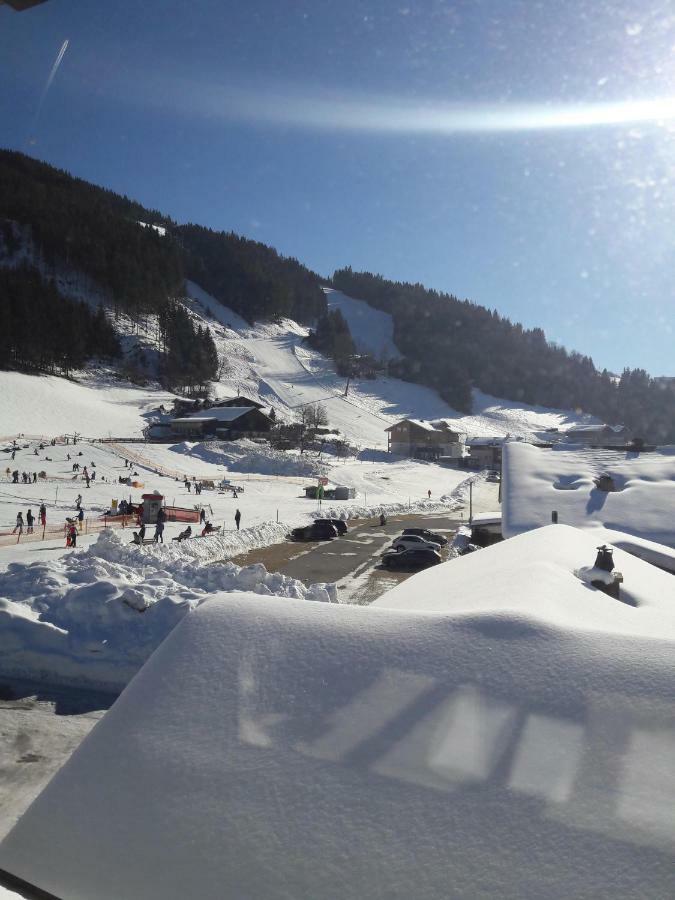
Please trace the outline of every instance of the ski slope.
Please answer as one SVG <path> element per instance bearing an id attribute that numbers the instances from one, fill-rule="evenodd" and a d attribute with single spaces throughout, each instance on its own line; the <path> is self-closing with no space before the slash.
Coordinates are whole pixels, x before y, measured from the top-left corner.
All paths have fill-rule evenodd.
<path id="1" fill-rule="evenodd" d="M 387 360 L 401 358 L 394 341 L 394 327 L 391 315 L 376 309 L 364 302 L 350 297 L 337 290 L 325 287 L 324 291 L 330 311 L 339 310 L 347 322 L 354 342 L 359 351 L 373 355 L 378 360 Z"/>
<path id="2" fill-rule="evenodd" d="M 305 345 L 308 329 L 291 320 L 250 324 L 193 283 L 188 282 L 189 296 L 185 303 L 198 325 L 206 325 L 212 333 L 222 364 L 222 377 L 211 385 L 213 397 L 249 396 L 274 409 L 279 421 L 297 421 L 304 406 L 317 403 L 325 405 L 330 425 L 358 448 L 386 449 L 386 428 L 405 417 L 430 420 L 445 419 L 466 436 L 510 436 L 529 439 L 549 428 L 562 428 L 593 420 L 569 411 L 532 407 L 474 392 L 474 412 L 470 415 L 459 414 L 428 387 L 383 376 L 372 379 L 353 379 L 347 391 L 346 379 L 336 373 L 333 362 Z M 0 437 L 23 434 L 51 436 L 77 431 L 88 437 L 140 437 L 148 424 L 160 418 L 159 405 L 170 409 L 174 396 L 150 381 L 144 388 L 124 381 L 118 374 L 101 366 L 76 374 L 72 380 L 0 371 Z M 333 292 L 331 302 L 349 310 L 350 318 L 362 324 L 359 334 L 373 352 L 385 345 L 391 334 L 391 319 L 362 302 Z M 140 349 L 148 357 L 155 351 L 156 328 L 150 320 L 141 329 L 122 319 L 123 344 L 129 355 Z"/>

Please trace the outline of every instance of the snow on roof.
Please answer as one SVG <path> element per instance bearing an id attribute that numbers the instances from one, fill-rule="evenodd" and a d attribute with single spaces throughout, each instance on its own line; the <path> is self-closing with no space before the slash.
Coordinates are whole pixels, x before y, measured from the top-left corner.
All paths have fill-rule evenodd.
<path id="1" fill-rule="evenodd" d="M 551 523 L 552 511 L 558 511 L 558 522 L 581 527 L 602 527 L 626 533 L 675 548 L 675 447 L 665 447 L 653 452 L 632 452 L 585 448 L 572 450 L 566 447 L 539 448 L 526 443 L 506 442 L 502 470 L 502 506 L 504 535 L 508 537 Z M 603 474 L 611 476 L 617 489 L 613 492 L 603 492 L 596 487 L 594 479 Z"/>
<path id="2" fill-rule="evenodd" d="M 432 422 L 411 418 L 406 418 L 386 428 L 385 431 L 390 431 L 398 425 L 407 422 L 425 430 L 432 432 L 438 432 L 439 430 Z"/>
<path id="3" fill-rule="evenodd" d="M 248 406 L 240 407 L 211 407 L 203 411 L 204 417 L 210 420 L 216 419 L 220 422 L 231 422 L 254 410 L 256 407 Z M 200 413 L 187 418 L 199 419 Z"/>
<path id="4" fill-rule="evenodd" d="M 580 433 L 597 433 L 603 431 L 611 431 L 617 434 L 621 434 L 622 432 L 626 431 L 626 427 L 622 425 L 617 425 L 613 426 L 605 424 L 598 424 L 594 425 L 591 424 L 587 425 L 580 425 L 572 427 L 562 433 L 566 435 Z"/>
<path id="5" fill-rule="evenodd" d="M 478 525 L 497 524 L 501 523 L 501 511 L 496 511 L 494 512 L 484 512 L 473 515 L 472 520 L 472 525 Z"/>
<path id="6" fill-rule="evenodd" d="M 502 445 L 506 440 L 502 437 L 476 437 L 468 439 L 467 444 L 471 446 L 487 446 Z"/>
<path id="7" fill-rule="evenodd" d="M 675 579 L 669 574 L 619 549 L 614 550 L 615 568 L 623 573 L 622 596 L 636 604 L 634 608 L 596 591 L 589 593 L 589 589 L 574 573 L 581 568 L 594 565 L 598 542 L 593 533 L 565 525 L 549 525 L 424 571 L 413 579 L 403 582 L 374 602 L 374 606 L 390 608 L 442 612 L 458 615 L 495 613 L 503 617 L 507 612 L 534 619 L 549 626 L 672 640 L 675 648 Z"/>
<path id="8" fill-rule="evenodd" d="M 217 420 L 215 416 L 205 416 L 196 414 L 191 416 L 174 418 L 170 420 L 170 425 L 181 424 L 187 424 L 206 423 L 213 422 Z"/>
<path id="9" fill-rule="evenodd" d="M 424 611 L 305 603 L 245 593 L 214 596 L 181 622 L 0 845 L 0 867 L 60 897 L 94 897 L 98 900 L 247 897 L 268 900 L 292 897 L 359 898 L 380 896 L 432 900 L 447 896 L 566 897 L 670 897 L 672 885 L 672 770 L 675 675 L 662 630 L 657 641 L 627 637 L 656 619 L 670 577 L 618 553 L 629 586 L 653 599 L 637 609 L 628 608 L 574 579 L 569 567 L 589 562 L 592 540 L 562 527 L 541 547 L 554 553 L 563 534 L 564 553 L 520 573 L 528 553 L 495 568 L 503 580 L 503 594 L 483 566 L 503 548 L 529 550 L 537 538 L 532 534 L 416 576 L 388 596 L 405 588 Z M 577 630 L 583 608 L 591 610 L 584 621 L 637 621 L 612 633 Z M 553 627 L 509 590 L 525 591 L 569 627 Z M 481 590 L 484 602 L 470 601 Z M 557 596 L 564 585 L 571 597 Z"/>

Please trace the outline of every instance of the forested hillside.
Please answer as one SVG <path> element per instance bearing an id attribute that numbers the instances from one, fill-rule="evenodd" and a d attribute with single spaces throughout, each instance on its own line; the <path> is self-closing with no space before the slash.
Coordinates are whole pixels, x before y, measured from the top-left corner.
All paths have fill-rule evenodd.
<path id="1" fill-rule="evenodd" d="M 184 250 L 185 275 L 251 323 L 260 319 L 285 316 L 309 324 L 326 311 L 325 297 L 320 288 L 320 278 L 296 260 L 284 257 L 268 246 L 231 233 L 219 232 L 194 224 L 177 226 L 176 234 Z"/>
<path id="2" fill-rule="evenodd" d="M 82 368 L 87 360 L 93 357 L 117 358 L 120 354 L 119 342 L 112 326 L 101 309 L 94 312 L 83 302 L 76 302 L 61 296 L 52 282 L 46 281 L 35 267 L 25 264 L 14 268 L 0 268 L 0 368 L 11 368 L 68 375 L 71 370 Z"/>
<path id="3" fill-rule="evenodd" d="M 336 360 L 339 371 L 350 372 L 355 346 L 344 318 L 328 311 L 319 276 L 293 258 L 286 258 L 262 243 L 192 224 L 178 225 L 164 214 L 16 152 L 0 150 L 0 266 L 10 267 L 0 280 L 1 367 L 67 372 L 94 356 L 114 355 L 119 348 L 104 314 L 78 303 L 66 303 L 49 279 L 61 270 L 87 275 L 110 320 L 125 316 L 134 324 L 155 315 L 160 343 L 159 373 L 167 385 L 192 389 L 216 377 L 220 362 L 208 331 L 195 326 L 179 302 L 188 277 L 248 321 L 287 316 L 312 326 L 311 344 Z M 470 411 L 473 386 L 498 397 L 556 408 L 577 408 L 613 423 L 621 421 L 650 441 L 675 441 L 675 391 L 665 389 L 642 370 L 626 370 L 618 380 L 596 369 L 590 358 L 549 343 L 541 329 L 526 329 L 489 309 L 415 284 L 395 283 L 369 273 L 357 273 L 348 268 L 335 272 L 334 287 L 392 315 L 395 339 L 403 358 L 389 363 L 391 374 L 435 388 L 456 410 Z"/>
<path id="4" fill-rule="evenodd" d="M 334 272 L 333 283 L 338 290 L 363 300 L 393 317 L 395 343 L 405 358 L 390 365 L 392 374 L 437 388 L 445 399 L 461 411 L 470 411 L 472 386 L 495 396 L 556 408 L 574 408 L 594 414 L 611 423 L 624 423 L 637 434 L 658 442 L 675 441 L 675 392 L 664 388 L 643 370 L 624 370 L 619 380 L 596 368 L 591 358 L 565 349 L 547 341 L 541 328 L 528 329 L 482 306 L 414 284 L 392 282 L 371 273 L 359 273 L 347 268 Z"/>

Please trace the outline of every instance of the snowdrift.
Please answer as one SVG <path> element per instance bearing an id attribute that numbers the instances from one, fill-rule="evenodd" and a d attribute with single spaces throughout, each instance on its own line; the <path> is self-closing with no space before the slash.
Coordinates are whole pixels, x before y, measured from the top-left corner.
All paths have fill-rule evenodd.
<path id="1" fill-rule="evenodd" d="M 0 575 L 0 674 L 62 684 L 86 685 L 114 692 L 120 691 L 182 618 L 213 592 L 248 590 L 260 595 L 337 602 L 335 585 L 313 585 L 308 588 L 301 582 L 278 573 L 268 573 L 261 563 L 242 568 L 230 562 L 217 565 L 203 565 L 207 560 L 222 557 L 227 538 L 211 538 L 140 548 L 122 543 L 116 533 L 104 530 L 90 550 L 50 562 L 12 563 Z"/>
<path id="2" fill-rule="evenodd" d="M 415 594 L 395 608 L 283 602 L 250 593 L 218 595 L 184 618 L 0 846 L 0 866 L 59 896 L 103 900 L 198 897 L 209 900 L 225 897 L 426 900 L 454 897 L 548 898 L 563 897 L 626 898 L 671 896 L 674 842 L 675 673 L 671 619 L 657 637 L 646 623 L 650 602 L 663 608 L 666 575 L 637 560 L 617 559 L 640 590 L 637 610 L 612 601 L 614 613 L 636 616 L 636 628 L 611 627 L 609 607 L 596 616 L 600 594 L 582 584 L 590 614 L 586 619 L 574 588 L 566 616 L 559 613 L 574 575 L 568 565 L 586 562 L 593 542 L 563 527 L 541 538 L 547 548 L 561 542 L 574 559 L 553 558 L 554 579 L 545 579 L 545 566 L 524 573 L 518 587 L 535 576 L 541 587 L 520 604 L 498 563 L 487 600 L 476 578 L 453 582 L 452 563 L 435 571 L 436 584 L 415 577 L 427 602 L 415 611 Z M 501 546 L 528 547 L 542 549 L 527 535 Z M 501 547 L 478 552 L 488 570 Z"/>

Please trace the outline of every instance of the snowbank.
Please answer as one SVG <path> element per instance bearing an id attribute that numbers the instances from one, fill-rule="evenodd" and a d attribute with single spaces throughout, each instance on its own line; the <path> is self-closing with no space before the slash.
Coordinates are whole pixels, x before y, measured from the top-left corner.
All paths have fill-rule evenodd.
<path id="1" fill-rule="evenodd" d="M 204 566 L 205 562 L 224 557 L 228 541 L 217 537 L 141 548 L 122 543 L 116 533 L 104 530 L 89 551 L 72 554 L 54 562 L 12 563 L 0 575 L 0 671 L 3 675 L 62 683 L 85 684 L 119 692 L 181 619 L 211 593 L 247 590 L 262 595 L 337 603 L 335 585 L 316 584 L 306 588 L 300 581 L 268 571 L 260 564 L 241 568 L 230 562 Z M 238 534 L 238 550 L 247 539 L 243 532 Z M 252 535 L 249 543 L 266 539 L 261 535 Z"/>
<path id="2" fill-rule="evenodd" d="M 219 595 L 185 617 L 0 845 L 0 866 L 61 897 L 144 900 L 321 898 L 328 900 L 495 897 L 524 900 L 560 897 L 663 898 L 672 896 L 674 826 L 675 679 L 671 641 L 556 627 L 526 613 L 493 608 L 500 586 L 494 584 L 489 605 L 460 616 L 448 610 L 418 612 L 273 600 L 251 594 Z M 577 582 L 592 606 L 596 598 L 589 588 Z M 484 571 L 466 586 L 479 590 Z"/>
<path id="3" fill-rule="evenodd" d="M 313 477 L 324 474 L 327 468 L 326 463 L 312 456 L 286 451 L 280 451 L 245 439 L 234 442 L 210 441 L 197 443 L 183 442 L 173 445 L 169 449 L 180 454 L 186 454 L 212 464 L 222 466 L 231 472 Z"/>

